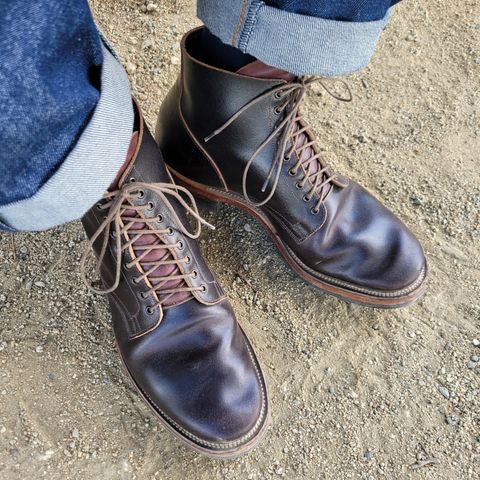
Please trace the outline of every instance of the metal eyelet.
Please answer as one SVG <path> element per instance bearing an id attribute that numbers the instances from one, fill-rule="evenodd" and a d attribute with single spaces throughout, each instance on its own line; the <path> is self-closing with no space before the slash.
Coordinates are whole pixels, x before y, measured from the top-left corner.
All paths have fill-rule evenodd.
<path id="1" fill-rule="evenodd" d="M 167 232 L 168 235 L 170 236 L 174 235 L 174 229 L 172 227 L 168 227 Z"/>
<path id="2" fill-rule="evenodd" d="M 191 263 L 191 259 L 188 255 L 186 258 L 185 256 L 185 262 L 186 264 L 190 264 Z"/>
<path id="3" fill-rule="evenodd" d="M 154 309 L 152 307 L 148 306 L 147 308 L 146 306 L 146 311 L 148 315 L 153 315 L 154 313 Z"/>
<path id="4" fill-rule="evenodd" d="M 157 217 L 157 220 L 160 224 L 163 220 L 163 216 L 159 214 Z"/>
<path id="5" fill-rule="evenodd" d="M 201 285 L 201 290 L 202 292 L 206 292 L 207 289 L 205 285 Z"/>
<path id="6" fill-rule="evenodd" d="M 274 93 L 274 98 L 278 100 L 279 100 L 284 97 L 283 96 L 282 92 L 278 91 Z"/>
<path id="7" fill-rule="evenodd" d="M 185 246 L 183 242 L 181 241 L 178 242 L 178 247 L 176 247 L 180 250 L 183 250 Z"/>
<path id="8" fill-rule="evenodd" d="M 100 203 L 98 203 L 97 202 L 96 207 L 98 210 L 103 210 L 102 206 L 103 207 L 104 206 Z"/>
<path id="9" fill-rule="evenodd" d="M 198 277 L 198 273 L 195 269 L 194 271 L 192 271 L 191 275 L 193 279 L 196 279 Z"/>
<path id="10" fill-rule="evenodd" d="M 140 279 L 139 281 L 138 277 L 133 277 L 132 279 L 132 283 L 135 284 L 139 284 Z"/>
<path id="11" fill-rule="evenodd" d="M 123 268 L 128 271 L 131 270 L 132 267 L 125 263 L 124 265 L 123 263 Z"/>
<path id="12" fill-rule="evenodd" d="M 155 206 L 154 207 L 153 201 L 152 203 L 151 201 L 147 203 L 147 209 L 148 211 L 152 211 L 153 210 Z"/>
<path id="13" fill-rule="evenodd" d="M 134 182 L 137 180 L 133 177 L 132 176 L 129 180 L 129 182 L 133 183 Z"/>
<path id="14" fill-rule="evenodd" d="M 299 188 L 299 190 L 303 189 L 303 184 L 302 184 L 299 182 L 298 181 L 295 185 L 298 190 Z"/>
<path id="15" fill-rule="evenodd" d="M 310 210 L 313 215 L 317 215 L 318 214 L 320 210 L 315 208 L 316 207 L 312 207 L 311 210 Z"/>
<path id="16" fill-rule="evenodd" d="M 140 199 L 144 198 L 145 194 L 146 193 L 142 190 L 139 190 L 138 193 L 138 198 Z"/>
<path id="17" fill-rule="evenodd" d="M 289 175 L 292 176 L 292 177 L 297 175 L 297 171 L 294 171 L 294 169 L 289 169 L 288 172 Z"/>
<path id="18" fill-rule="evenodd" d="M 274 114 L 278 116 L 279 115 L 283 112 L 282 111 L 279 107 L 275 107 L 274 112 Z"/>
<path id="19" fill-rule="evenodd" d="M 305 202 L 309 202 L 311 200 L 311 196 L 305 195 L 304 194 L 303 199 Z"/>
<path id="20" fill-rule="evenodd" d="M 141 299 L 145 299 L 149 297 L 148 296 L 146 292 L 140 292 L 140 294 L 139 294 Z"/>

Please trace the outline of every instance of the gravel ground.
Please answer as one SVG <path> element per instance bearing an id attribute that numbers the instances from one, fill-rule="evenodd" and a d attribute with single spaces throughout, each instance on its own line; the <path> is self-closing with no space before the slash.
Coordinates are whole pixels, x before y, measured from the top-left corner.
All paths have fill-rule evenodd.
<path id="1" fill-rule="evenodd" d="M 204 253 L 229 294 L 240 321 L 254 343 L 269 381 L 274 422 L 264 443 L 253 453 L 235 461 L 218 462 L 198 456 L 184 447 L 156 423 L 123 374 L 113 347 L 107 301 L 87 293 L 80 280 L 78 260 L 85 246 L 85 237 L 79 222 L 39 234 L 0 235 L 0 479 L 51 479 L 244 480 L 263 479 L 478 479 L 480 464 L 480 389 L 479 180 L 478 159 L 480 152 L 480 2 L 451 2 L 419 0 L 400 3 L 370 67 L 348 79 L 356 96 L 355 103 L 343 105 L 314 89 L 304 108 L 318 134 L 322 146 L 334 166 L 367 187 L 410 225 L 425 245 L 431 268 L 429 293 L 421 303 L 399 311 L 376 311 L 323 296 L 299 280 L 286 267 L 260 227 L 244 214 L 227 207 L 206 215 L 218 228 L 204 233 L 201 241 Z M 179 71 L 179 41 L 183 32 L 196 25 L 194 0 L 151 1 L 150 7 L 140 0 L 96 0 L 91 2 L 96 17 L 125 62 L 136 94 L 152 126 L 158 106 Z"/>

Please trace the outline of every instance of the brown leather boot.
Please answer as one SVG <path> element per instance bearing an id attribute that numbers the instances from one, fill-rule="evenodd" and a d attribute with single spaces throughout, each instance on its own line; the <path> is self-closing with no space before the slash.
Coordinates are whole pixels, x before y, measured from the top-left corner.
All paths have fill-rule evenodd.
<path id="1" fill-rule="evenodd" d="M 213 457 L 230 458 L 245 453 L 257 444 L 266 430 L 269 409 L 264 377 L 252 347 L 236 320 L 229 301 L 201 254 L 196 240 L 203 222 L 191 194 L 185 189 L 174 184 L 166 169 L 160 152 L 148 129 L 140 118 L 138 147 L 132 161 L 121 178 L 117 189 L 110 192 L 82 218 L 85 229 L 97 256 L 103 288 L 98 289 L 87 283 L 95 292 L 108 294 L 117 346 L 127 372 L 142 397 L 165 426 L 193 449 Z M 197 226 L 193 232 L 185 214 L 189 214 Z M 85 256 L 81 266 L 85 272 Z"/>
<path id="2" fill-rule="evenodd" d="M 169 168 L 177 182 L 187 186 L 192 192 L 208 199 L 237 206 L 257 218 L 266 229 L 293 270 L 309 283 L 345 300 L 377 307 L 400 307 L 415 301 L 424 293 L 427 268 L 424 253 L 418 241 L 405 225 L 364 189 L 354 182 L 335 172 L 327 165 L 315 143 L 314 136 L 300 112 L 300 106 L 309 84 L 320 79 L 299 78 L 256 61 L 234 73 L 204 63 L 199 39 L 201 28 L 187 33 L 182 42 L 182 73 L 161 107 L 156 134 Z"/>

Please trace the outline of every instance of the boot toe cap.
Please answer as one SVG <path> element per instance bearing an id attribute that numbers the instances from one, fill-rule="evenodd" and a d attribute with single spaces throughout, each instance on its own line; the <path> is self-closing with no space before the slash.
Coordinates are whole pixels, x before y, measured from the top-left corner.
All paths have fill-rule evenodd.
<path id="1" fill-rule="evenodd" d="M 268 410 L 266 388 L 262 373 L 253 351 L 246 337 L 234 318 L 229 305 L 201 306 L 193 302 L 189 302 L 167 312 L 157 332 L 152 332 L 147 339 L 143 340 L 141 348 L 137 346 L 134 356 L 130 356 L 129 364 L 135 365 L 132 376 L 136 385 L 160 418 L 184 440 L 207 452 L 229 452 L 233 454 L 256 439 L 266 422 Z M 181 309 L 187 317 L 193 313 L 189 311 L 193 304 L 196 310 L 197 321 L 183 326 Z"/>

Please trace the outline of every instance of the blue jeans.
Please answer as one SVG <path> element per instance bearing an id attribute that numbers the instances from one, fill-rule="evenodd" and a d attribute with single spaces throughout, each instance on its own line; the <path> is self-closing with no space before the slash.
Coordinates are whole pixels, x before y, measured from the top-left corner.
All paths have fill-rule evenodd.
<path id="1" fill-rule="evenodd" d="M 380 20 L 385 17 L 389 9 L 401 0 L 370 0 L 366 1 L 356 0 L 318 0 L 314 1 L 308 0 L 267 0 L 265 3 L 279 9 L 294 13 L 332 20 L 352 22 L 363 22 Z"/>
<path id="2" fill-rule="evenodd" d="M 0 146 L 0 230 L 42 230 L 80 217 L 102 196 L 125 160 L 133 127 L 133 112 L 129 83 L 123 68 L 97 30 L 86 0 L 37 0 L 33 2 L 18 0 L 1 0 L 0 8 Z M 366 65 L 372 55 L 379 36 L 386 23 L 390 7 L 397 1 L 385 0 L 267 0 L 198 0 L 198 14 L 210 31 L 227 43 L 271 65 L 298 74 L 337 75 L 349 73 Z"/>

